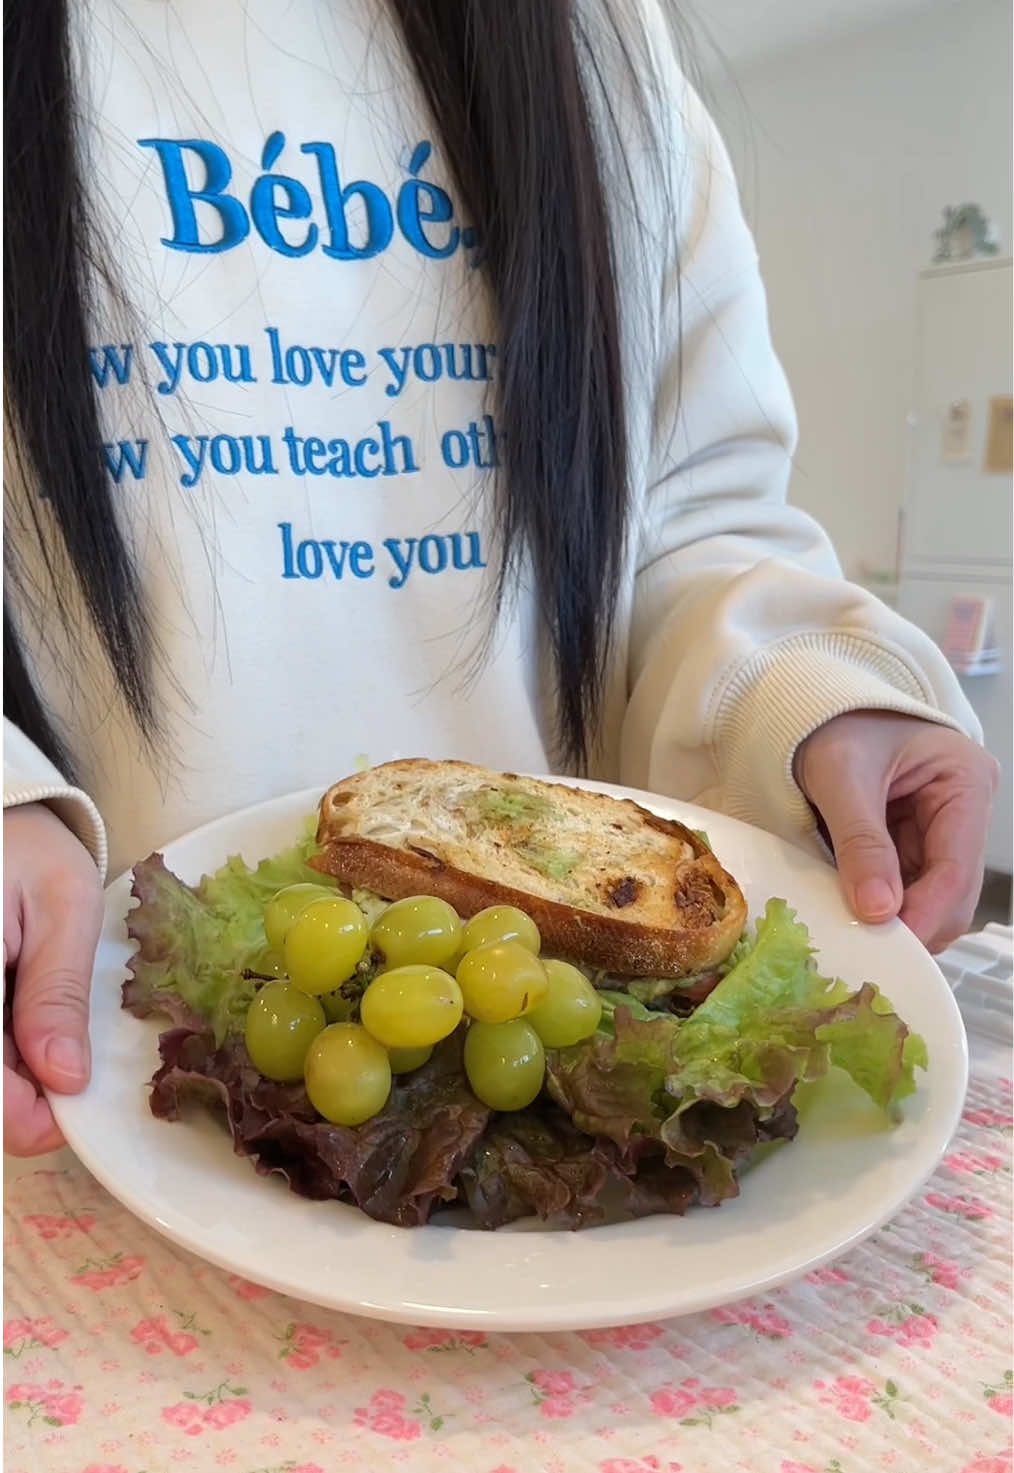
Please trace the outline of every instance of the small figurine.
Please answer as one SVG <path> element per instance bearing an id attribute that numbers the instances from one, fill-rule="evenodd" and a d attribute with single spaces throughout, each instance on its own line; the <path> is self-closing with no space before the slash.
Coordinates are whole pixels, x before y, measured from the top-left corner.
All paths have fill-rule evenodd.
<path id="1" fill-rule="evenodd" d="M 944 212 L 944 224 L 933 233 L 938 246 L 933 259 L 935 263 L 967 260 L 979 257 L 997 255 L 998 245 L 991 224 L 979 205 L 973 204 L 964 204 L 957 207 L 945 207 Z"/>

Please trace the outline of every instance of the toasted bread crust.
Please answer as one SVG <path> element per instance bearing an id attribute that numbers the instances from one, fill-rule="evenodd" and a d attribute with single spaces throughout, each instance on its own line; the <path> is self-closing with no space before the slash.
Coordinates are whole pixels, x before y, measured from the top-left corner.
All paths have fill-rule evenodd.
<path id="1" fill-rule="evenodd" d="M 513 904 L 531 916 L 540 930 L 544 951 L 623 976 L 676 977 L 707 969 L 723 961 L 740 936 L 746 919 L 746 904 L 738 886 L 703 842 L 680 823 L 659 817 L 633 802 L 508 774 L 494 774 L 466 763 L 393 762 L 334 784 L 321 801 L 317 839 L 323 849 L 314 866 L 353 887 L 368 888 L 391 900 L 422 893 L 440 896 L 465 918 L 492 904 Z M 426 829 L 391 843 L 362 833 L 381 811 L 391 783 L 420 782 L 435 794 L 450 777 L 457 792 L 488 791 L 492 784 L 510 783 L 534 802 L 552 802 L 564 794 L 580 799 L 579 809 L 592 837 L 604 836 L 606 849 L 613 829 L 623 828 L 626 835 L 639 834 L 651 847 L 651 901 L 639 898 L 647 883 L 640 872 L 603 874 L 593 894 L 589 888 L 583 904 L 572 903 L 544 879 L 529 889 L 516 884 L 517 865 L 488 851 L 474 869 L 464 867 L 461 856 L 468 844 Z M 656 923 L 663 892 L 667 925 Z"/>

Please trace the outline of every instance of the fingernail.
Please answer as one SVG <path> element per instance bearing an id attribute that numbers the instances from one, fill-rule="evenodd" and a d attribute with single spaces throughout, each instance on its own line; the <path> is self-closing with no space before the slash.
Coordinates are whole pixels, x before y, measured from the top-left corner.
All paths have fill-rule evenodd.
<path id="1" fill-rule="evenodd" d="M 45 1049 L 45 1058 L 48 1068 L 69 1083 L 79 1084 L 84 1081 L 88 1073 L 89 1062 L 87 1050 L 79 1040 L 69 1037 L 54 1036 L 48 1042 Z"/>
<path id="2" fill-rule="evenodd" d="M 857 886 L 856 893 L 857 910 L 866 918 L 885 918 L 894 914 L 897 908 L 893 892 L 889 884 L 883 879 L 874 877 L 864 880 Z"/>

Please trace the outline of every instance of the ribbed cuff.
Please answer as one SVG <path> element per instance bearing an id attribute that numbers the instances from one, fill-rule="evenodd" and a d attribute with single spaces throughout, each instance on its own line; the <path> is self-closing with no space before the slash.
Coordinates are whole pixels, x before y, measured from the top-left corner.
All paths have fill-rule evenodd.
<path id="1" fill-rule="evenodd" d="M 754 654 L 735 674 L 722 693 L 714 723 L 713 738 L 720 767 L 725 805 L 730 814 L 789 838 L 815 833 L 814 813 L 792 775 L 793 758 L 800 744 L 815 730 L 837 715 L 856 710 L 890 710 L 961 730 L 960 724 L 940 711 L 909 665 L 876 643 L 845 634 L 809 634 L 792 637 Z"/>
<path id="2" fill-rule="evenodd" d="M 104 824 L 94 802 L 82 790 L 67 786 L 38 785 L 4 792 L 3 809 L 38 802 L 47 804 L 90 852 L 99 872 L 100 884 L 104 885 L 108 866 L 108 843 Z"/>

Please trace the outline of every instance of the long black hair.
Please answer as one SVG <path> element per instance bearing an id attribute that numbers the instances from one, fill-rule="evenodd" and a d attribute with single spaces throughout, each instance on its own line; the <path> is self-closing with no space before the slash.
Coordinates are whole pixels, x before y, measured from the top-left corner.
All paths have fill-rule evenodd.
<path id="1" fill-rule="evenodd" d="M 497 406 L 503 448 L 496 506 L 500 554 L 495 603 L 497 610 L 522 557 L 529 561 L 557 689 L 557 734 L 561 759 L 580 767 L 593 751 L 627 531 L 627 456 L 618 304 L 609 216 L 585 76 L 594 75 L 595 59 L 567 0 L 388 0 L 432 111 L 467 214 L 477 227 L 482 265 L 497 315 L 501 354 Z M 4 241 L 5 409 L 16 466 L 46 500 L 25 497 L 30 521 L 8 529 L 5 572 L 20 589 L 27 578 L 17 555 L 19 538 L 33 533 L 45 558 L 60 617 L 67 620 L 71 590 L 82 600 L 143 739 L 153 745 L 159 732 L 152 692 L 153 639 L 142 588 L 117 518 L 103 459 L 97 404 L 88 364 L 86 323 L 97 270 L 82 181 L 68 32 L 68 0 L 5 0 L 5 149 L 7 215 Z M 4 598 L 4 711 L 66 771 L 69 758 L 33 680 Z"/>

